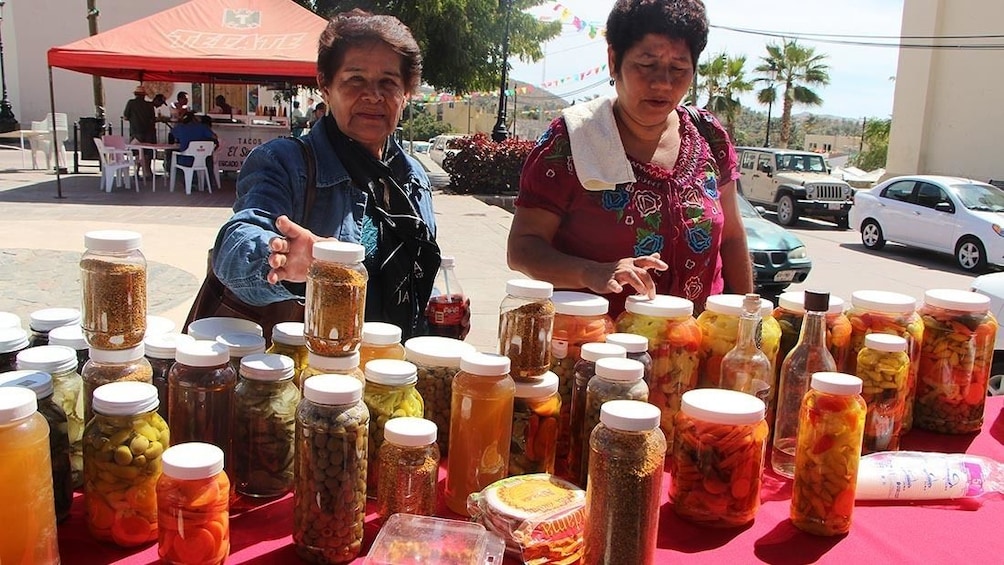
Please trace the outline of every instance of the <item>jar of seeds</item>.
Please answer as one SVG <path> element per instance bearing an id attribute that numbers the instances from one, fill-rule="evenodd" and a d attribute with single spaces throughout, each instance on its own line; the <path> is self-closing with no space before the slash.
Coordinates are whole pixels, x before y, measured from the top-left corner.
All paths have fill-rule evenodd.
<path id="1" fill-rule="evenodd" d="M 365 256 L 365 248 L 358 244 L 334 241 L 319 241 L 313 245 L 313 260 L 307 274 L 306 289 L 305 324 L 306 345 L 311 352 L 326 356 L 344 355 L 357 350 L 361 342 L 365 311 L 368 274 L 362 262 Z"/>
<path id="2" fill-rule="evenodd" d="M 552 372 L 548 372 L 535 382 L 516 382 L 513 413 L 512 438 L 510 447 L 509 476 L 537 473 L 547 473 L 551 474 L 555 473 L 556 446 L 561 408 L 561 399 L 558 389 L 560 379 Z"/>
<path id="3" fill-rule="evenodd" d="M 574 368 L 574 378 L 572 392 L 572 405 L 569 411 L 568 428 L 559 430 L 559 440 L 557 444 L 561 445 L 561 434 L 568 438 L 568 454 L 565 461 L 565 472 L 561 474 L 574 483 L 579 480 L 579 471 L 583 457 L 582 451 L 588 448 L 588 437 L 581 435 L 583 430 L 586 399 L 586 391 L 589 380 L 595 376 L 595 363 L 600 359 L 609 357 L 626 358 L 626 351 L 622 346 L 600 342 L 592 342 L 583 345 L 580 352 L 580 358 Z"/>
<path id="4" fill-rule="evenodd" d="M 294 379 L 299 388 L 300 374 L 308 365 L 308 351 L 305 344 L 304 327 L 303 322 L 281 322 L 274 326 L 272 332 L 272 345 L 265 351 L 268 353 L 285 355 L 294 361 Z"/>
<path id="5" fill-rule="evenodd" d="M 170 565 L 186 565 L 192 563 L 223 565 L 230 551 L 229 503 L 231 484 L 224 468 L 224 454 L 217 446 L 205 443 L 189 442 L 169 447 L 162 456 L 163 471 L 156 487 L 159 530 L 158 555 L 163 563 Z"/>
<path id="6" fill-rule="evenodd" d="M 23 350 L 29 347 L 28 333 L 23 329 L 19 327 L 17 328 L 0 328 L 0 372 L 12 371 L 16 369 L 16 358 L 18 353 Z"/>
<path id="7" fill-rule="evenodd" d="M 408 339 L 405 343 L 405 359 L 417 367 L 417 379 L 416 387 L 424 401 L 424 417 L 435 423 L 438 429 L 437 442 L 440 452 L 443 456 L 447 455 L 450 425 L 452 382 L 459 369 L 462 355 L 475 352 L 475 346 L 456 339 L 437 336 L 421 336 Z"/>
<path id="8" fill-rule="evenodd" d="M 85 418 L 88 422 L 93 415 L 91 407 L 91 400 L 95 389 L 99 386 L 113 382 L 140 382 L 152 384 L 153 369 L 149 362 L 145 357 L 145 349 L 142 343 L 138 345 L 127 349 L 115 350 L 106 350 L 94 348 L 89 349 L 89 359 L 85 364 L 81 373 L 83 384 Z"/>
<path id="9" fill-rule="evenodd" d="M 240 332 L 235 333 L 228 333 L 219 335 L 215 341 L 228 347 L 230 358 L 230 362 L 235 371 L 240 372 L 241 361 L 245 356 L 265 353 L 266 347 L 266 340 L 260 335 L 252 333 Z"/>
<path id="10" fill-rule="evenodd" d="M 193 343 L 196 339 L 186 334 L 174 333 L 164 333 L 166 334 L 149 335 L 144 338 L 145 355 L 151 366 L 153 372 L 152 383 L 158 390 L 159 405 L 158 412 L 168 423 L 168 374 L 176 359 L 176 350 L 178 345 L 184 343 Z"/>
<path id="11" fill-rule="evenodd" d="M 628 359 L 614 358 L 597 359 L 594 377 L 589 380 L 586 390 L 585 408 L 583 414 L 583 427 L 581 433 L 583 438 L 589 437 L 593 429 L 598 425 L 601 406 L 607 402 L 615 400 L 632 400 L 647 402 L 649 398 L 649 390 L 643 379 L 644 367 L 640 362 Z M 585 486 L 587 482 L 589 450 L 583 448 L 581 465 L 578 474 L 579 484 Z"/>
<path id="12" fill-rule="evenodd" d="M 407 361 L 383 359 L 378 359 L 368 362 L 364 370 L 366 380 L 364 391 L 364 401 L 370 413 L 369 432 L 369 473 L 367 480 L 369 496 L 375 497 L 378 481 L 378 453 L 383 441 L 385 424 L 392 418 L 405 417 L 414 417 L 421 418 L 424 413 L 423 399 L 415 387 L 417 380 L 417 368 Z"/>
<path id="13" fill-rule="evenodd" d="M 347 355 L 338 357 L 328 357 L 310 352 L 308 356 L 308 364 L 299 375 L 297 383 L 298 388 L 302 391 L 302 384 L 308 377 L 325 374 L 345 375 L 357 379 L 361 384 L 365 384 L 365 376 L 359 365 L 360 356 L 358 352 L 353 352 Z"/>
<path id="14" fill-rule="evenodd" d="M 48 334 L 53 328 L 69 325 L 79 325 L 81 321 L 81 310 L 74 308 L 45 308 L 31 313 L 29 319 L 29 327 L 30 331 L 29 346 L 34 347 L 48 345 Z"/>
<path id="15" fill-rule="evenodd" d="M 362 340 L 360 348 L 360 364 L 363 368 L 370 361 L 376 359 L 388 359 L 405 360 L 405 350 L 401 342 L 402 333 L 400 328 L 393 324 L 378 322 L 366 322 L 363 327 Z"/>
<path id="16" fill-rule="evenodd" d="M 49 332 L 49 345 L 60 345 L 70 347 L 76 351 L 78 364 L 77 368 L 78 372 L 82 372 L 84 365 L 89 358 L 89 347 L 80 325 L 69 325 L 55 328 Z"/>
<path id="17" fill-rule="evenodd" d="M 377 493 L 377 508 L 381 518 L 385 520 L 393 514 L 402 512 L 415 515 L 434 516 L 437 504 L 437 487 L 440 456 L 436 443 L 437 427 L 433 422 L 422 418 L 402 417 L 389 420 L 385 426 L 383 445 L 378 449 L 379 477 Z"/>
<path id="18" fill-rule="evenodd" d="M 84 239 L 86 251 L 80 259 L 82 297 L 81 322 L 86 339 L 91 347 L 107 350 L 127 349 L 141 344 L 146 330 L 147 302 L 147 266 L 145 258 L 140 250 L 142 238 L 138 232 L 119 230 L 101 230 L 86 233 Z"/>
<path id="19" fill-rule="evenodd" d="M 525 279 L 515 279 L 507 282 L 506 288 L 507 295 L 500 304 L 499 353 L 508 356 L 512 364 L 511 375 L 514 380 L 537 378 L 550 369 L 552 338 L 555 310 L 552 300 L 553 286 L 547 282 Z"/>

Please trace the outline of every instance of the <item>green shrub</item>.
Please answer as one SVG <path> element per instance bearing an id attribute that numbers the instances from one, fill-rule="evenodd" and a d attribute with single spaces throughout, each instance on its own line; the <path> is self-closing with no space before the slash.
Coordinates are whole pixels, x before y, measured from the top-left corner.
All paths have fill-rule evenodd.
<path id="1" fill-rule="evenodd" d="M 521 168 L 536 142 L 530 140 L 508 139 L 502 142 L 493 142 L 484 132 L 456 141 L 458 152 L 445 158 L 443 169 L 450 174 L 449 190 L 461 194 L 514 194 L 518 191 Z"/>

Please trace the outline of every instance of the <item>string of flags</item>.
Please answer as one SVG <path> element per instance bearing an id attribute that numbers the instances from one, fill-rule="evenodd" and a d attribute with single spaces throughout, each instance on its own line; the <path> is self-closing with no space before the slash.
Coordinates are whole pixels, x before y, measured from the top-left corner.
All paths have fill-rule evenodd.
<path id="1" fill-rule="evenodd" d="M 594 39 L 605 31 L 604 29 L 586 21 L 575 15 L 565 6 L 555 1 L 553 11 L 557 13 L 556 19 L 564 24 L 570 24 L 579 32 L 586 31 L 590 39 Z"/>

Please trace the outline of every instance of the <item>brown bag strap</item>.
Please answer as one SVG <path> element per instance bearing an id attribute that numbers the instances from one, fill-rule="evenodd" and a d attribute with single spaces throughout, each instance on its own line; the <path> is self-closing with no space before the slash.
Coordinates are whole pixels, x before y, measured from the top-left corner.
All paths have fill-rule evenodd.
<path id="1" fill-rule="evenodd" d="M 305 189 L 304 210 L 303 216 L 300 225 L 309 228 L 308 225 L 316 193 L 316 162 L 314 153 L 311 146 L 305 139 L 298 137 L 292 138 L 299 144 L 307 169 L 307 177 Z"/>

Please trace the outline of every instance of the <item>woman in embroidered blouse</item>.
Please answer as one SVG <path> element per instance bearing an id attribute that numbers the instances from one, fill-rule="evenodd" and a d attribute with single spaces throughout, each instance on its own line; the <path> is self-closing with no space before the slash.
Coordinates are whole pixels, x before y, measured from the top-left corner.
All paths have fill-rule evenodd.
<path id="1" fill-rule="evenodd" d="M 509 267 L 562 288 L 583 289 L 608 296 L 613 316 L 621 312 L 628 294 L 668 294 L 691 299 L 700 312 L 708 295 L 725 292 L 744 293 L 752 291 L 752 268 L 736 199 L 737 155 L 725 131 L 709 113 L 700 110 L 701 131 L 680 103 L 690 88 L 699 56 L 707 43 L 708 21 L 701 0 L 617 0 L 607 22 L 608 59 L 617 96 L 571 107 L 545 132 L 524 165 L 508 246 Z"/>

